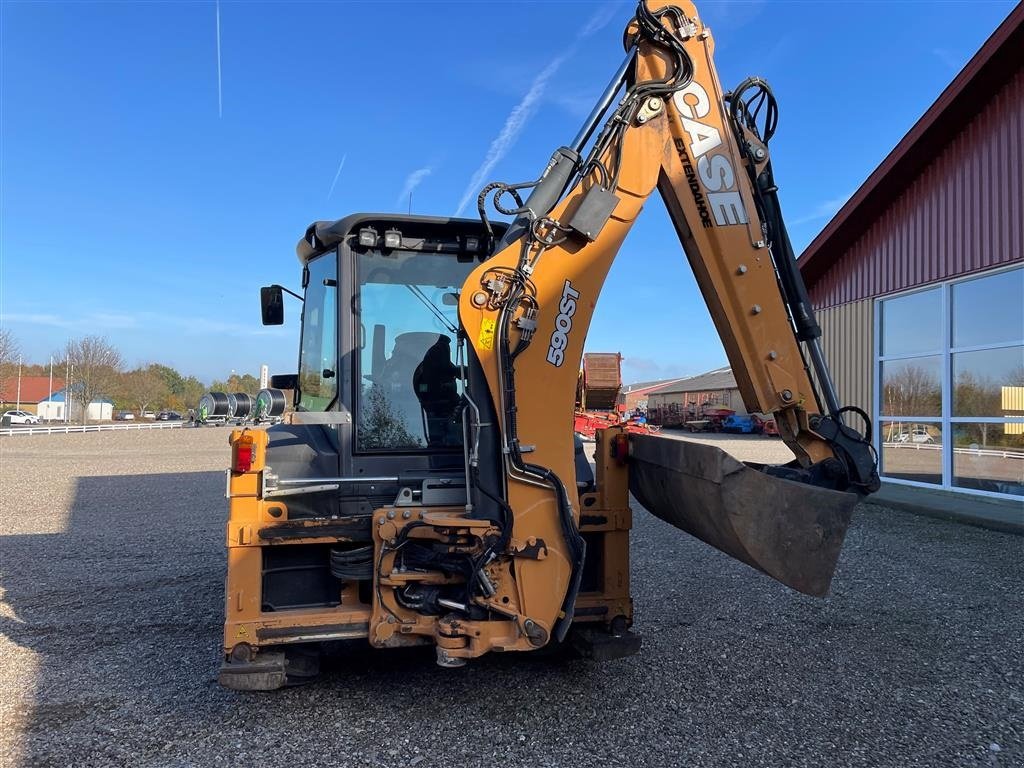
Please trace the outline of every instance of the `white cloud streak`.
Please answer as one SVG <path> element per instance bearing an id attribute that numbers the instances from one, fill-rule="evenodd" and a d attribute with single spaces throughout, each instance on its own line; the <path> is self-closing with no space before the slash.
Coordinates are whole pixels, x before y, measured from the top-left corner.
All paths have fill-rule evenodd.
<path id="1" fill-rule="evenodd" d="M 332 181 L 327 197 L 329 201 L 338 181 L 347 158 L 347 152 L 342 158 L 340 162 L 335 175 Z"/>
<path id="2" fill-rule="evenodd" d="M 482 163 L 473 174 L 459 203 L 455 215 L 460 216 L 471 202 L 476 198 L 493 169 L 505 156 L 518 139 L 524 128 L 536 112 L 543 98 L 548 84 L 565 61 L 575 53 L 579 42 L 600 30 L 612 20 L 619 10 L 618 3 L 610 3 L 601 7 L 581 28 L 573 45 L 564 53 L 554 59 L 535 77 L 525 95 L 511 111 L 498 135 L 491 143 Z"/>
<path id="3" fill-rule="evenodd" d="M 822 201 L 809 212 L 802 216 L 787 222 L 792 226 L 798 226 L 822 219 L 827 217 L 830 218 L 836 214 L 849 199 L 853 192 L 838 197 Z"/>
<path id="4" fill-rule="evenodd" d="M 535 113 L 550 79 L 557 71 L 569 54 L 565 54 L 554 59 L 536 76 L 526 94 L 510 113 L 497 137 L 493 140 L 482 163 L 473 174 L 459 203 L 455 215 L 460 216 L 471 201 L 478 195 L 491 171 L 504 157 L 517 140 L 523 129 Z"/>
<path id="5" fill-rule="evenodd" d="M 547 101 L 561 108 L 573 118 L 581 120 L 590 114 L 600 95 L 594 92 L 578 93 L 559 92 L 548 97 Z"/>
<path id="6" fill-rule="evenodd" d="M 218 114 L 221 119 L 223 114 L 222 103 L 222 71 L 221 48 L 221 34 L 220 9 L 219 0 L 216 3 L 216 40 L 217 62 L 217 77 L 218 99 Z"/>
<path id="7" fill-rule="evenodd" d="M 0 323 L 45 326 L 75 330 L 87 329 L 91 332 L 100 331 L 163 329 L 174 328 L 187 335 L 200 335 L 219 334 L 235 336 L 266 336 L 279 335 L 282 331 L 278 328 L 265 328 L 261 326 L 230 322 L 221 319 L 183 316 L 152 312 L 141 312 L 135 315 L 107 313 L 91 313 L 79 316 L 63 316 L 45 313 L 8 313 L 0 316 Z"/>
<path id="8" fill-rule="evenodd" d="M 577 39 L 582 39 L 598 32 L 606 26 L 619 15 L 622 8 L 625 7 L 623 3 L 610 2 L 597 10 L 580 31 Z"/>
<path id="9" fill-rule="evenodd" d="M 949 49 L 943 48 L 935 48 L 931 51 L 939 60 L 953 72 L 958 72 L 963 66 L 963 59 L 954 52 Z"/>
<path id="10" fill-rule="evenodd" d="M 432 174 L 433 168 L 428 166 L 417 169 L 410 173 L 406 178 L 397 201 L 398 206 L 408 202 L 410 194 L 422 183 L 424 179 Z"/>
<path id="11" fill-rule="evenodd" d="M 70 321 L 57 315 L 38 313 L 6 313 L 0 319 L 3 324 L 14 323 L 18 323 L 62 327 L 68 327 L 74 324 Z"/>

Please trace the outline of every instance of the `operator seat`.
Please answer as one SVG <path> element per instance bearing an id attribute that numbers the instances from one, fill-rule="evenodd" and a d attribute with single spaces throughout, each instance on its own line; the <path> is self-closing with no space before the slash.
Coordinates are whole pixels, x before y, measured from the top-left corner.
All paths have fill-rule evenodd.
<path id="1" fill-rule="evenodd" d="M 421 363 L 416 367 L 413 377 L 414 390 L 425 415 L 428 445 L 451 446 L 460 445 L 457 415 L 457 410 L 461 400 L 457 387 L 458 370 L 451 360 L 451 338 L 442 334 L 426 352 Z"/>
<path id="2" fill-rule="evenodd" d="M 435 332 L 406 332 L 396 336 L 391 356 L 384 363 L 381 369 L 380 382 L 391 410 L 394 415 L 400 418 L 406 430 L 414 436 L 424 437 L 422 409 L 417 395 L 413 380 L 416 369 L 422 362 L 428 351 L 439 339 L 442 335 Z"/>

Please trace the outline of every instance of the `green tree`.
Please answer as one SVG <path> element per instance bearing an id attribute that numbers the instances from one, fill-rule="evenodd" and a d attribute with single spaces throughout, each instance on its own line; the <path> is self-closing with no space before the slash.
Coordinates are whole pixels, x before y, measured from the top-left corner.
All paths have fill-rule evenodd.
<path id="1" fill-rule="evenodd" d="M 166 394 L 161 403 L 174 410 L 183 411 L 196 407 L 200 398 L 208 390 L 203 383 L 193 376 L 184 376 L 174 368 L 163 364 L 153 363 L 148 366 L 148 370 L 161 378 L 166 388 Z"/>
<path id="2" fill-rule="evenodd" d="M 180 386 L 178 387 L 177 392 L 171 394 L 168 399 L 168 406 L 179 411 L 186 411 L 191 408 L 196 408 L 201 397 L 208 389 L 200 380 L 193 376 L 181 378 Z"/>
<path id="3" fill-rule="evenodd" d="M 147 367 L 150 371 L 162 379 L 169 395 L 175 395 L 180 396 L 184 394 L 185 390 L 185 380 L 183 376 L 173 368 L 159 363 L 152 363 Z"/>
<path id="4" fill-rule="evenodd" d="M 137 412 L 141 416 L 144 411 L 157 408 L 166 404 L 170 396 L 170 392 L 164 378 L 155 370 L 156 366 L 152 365 L 146 368 L 141 367 L 121 375 L 118 400 Z"/>
<path id="5" fill-rule="evenodd" d="M 248 374 L 241 374 L 233 373 L 225 380 L 215 380 L 210 387 L 211 391 L 218 391 L 234 393 L 241 392 L 255 396 L 260 389 L 258 377 Z"/>
<path id="6" fill-rule="evenodd" d="M 373 385 L 367 391 L 366 404 L 360 424 L 359 448 L 405 448 L 422 446 L 423 442 L 409 431 L 403 418 L 391 405 L 383 388 L 378 385 Z"/>

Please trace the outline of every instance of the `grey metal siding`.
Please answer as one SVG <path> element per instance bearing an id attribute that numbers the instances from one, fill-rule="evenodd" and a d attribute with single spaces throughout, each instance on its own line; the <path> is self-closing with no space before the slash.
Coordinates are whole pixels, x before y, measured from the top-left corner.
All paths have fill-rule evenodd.
<path id="1" fill-rule="evenodd" d="M 1024 259 L 1024 70 L 1018 70 L 966 127 L 896 199 L 892 204 L 810 289 L 811 299 L 817 308 L 836 306 L 978 271 Z"/>
<path id="2" fill-rule="evenodd" d="M 818 311 L 817 317 L 823 333 L 822 340 L 826 356 L 841 405 L 856 405 L 870 415 L 872 410 L 873 332 L 874 317 L 873 302 L 870 298 Z"/>

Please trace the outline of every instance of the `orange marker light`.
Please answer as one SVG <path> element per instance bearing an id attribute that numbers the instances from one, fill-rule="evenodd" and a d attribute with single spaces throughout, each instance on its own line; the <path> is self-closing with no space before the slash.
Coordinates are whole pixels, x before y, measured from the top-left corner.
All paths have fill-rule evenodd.
<path id="1" fill-rule="evenodd" d="M 245 473 L 251 470 L 254 458 L 254 441 L 252 436 L 243 434 L 234 445 L 234 462 L 233 471 L 237 473 Z"/>

